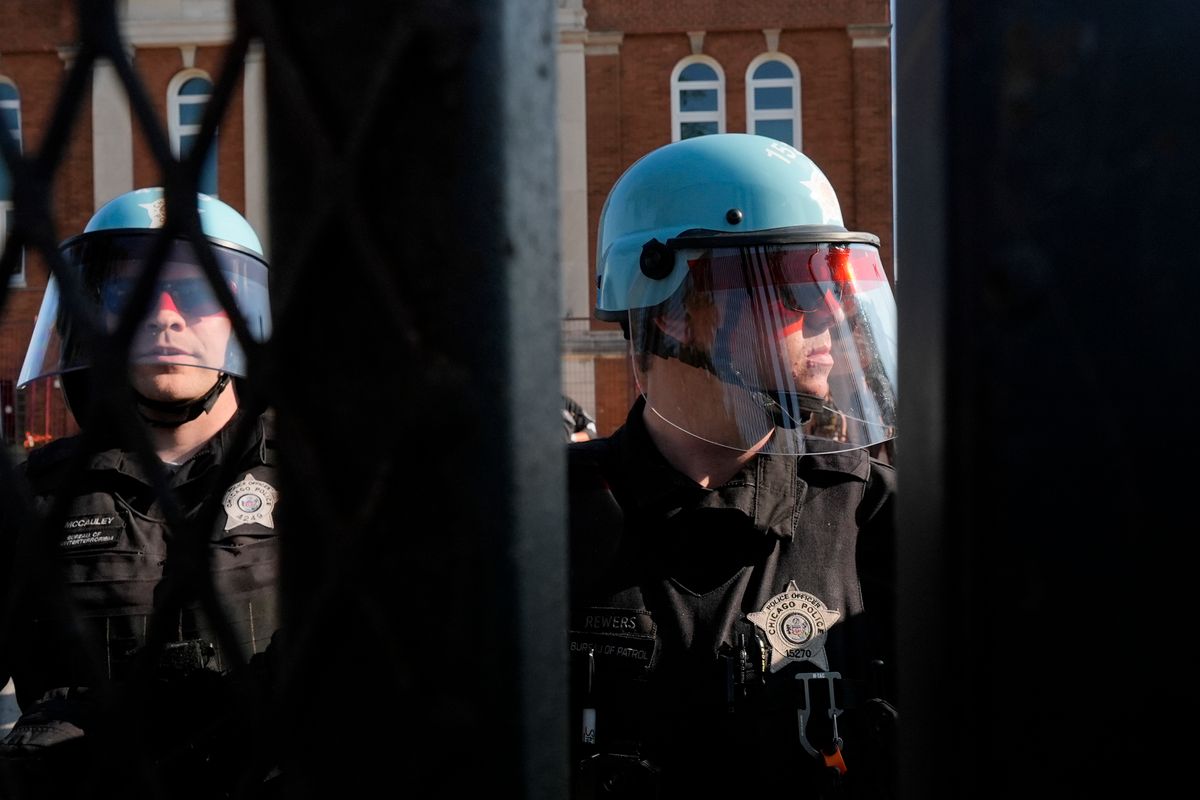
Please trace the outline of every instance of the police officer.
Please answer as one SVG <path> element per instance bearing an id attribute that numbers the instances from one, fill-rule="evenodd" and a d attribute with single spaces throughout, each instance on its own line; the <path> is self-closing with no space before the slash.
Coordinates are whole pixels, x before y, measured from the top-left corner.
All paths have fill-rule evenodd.
<path id="1" fill-rule="evenodd" d="M 12 508 L 0 519 L 0 563 L 4 626 L 0 630 L 0 685 L 13 678 L 22 715 L 0 746 L 0 797 L 117 796 L 225 797 L 243 781 L 258 785 L 272 766 L 257 762 L 254 737 L 271 666 L 265 657 L 277 628 L 278 492 L 270 412 L 246 403 L 246 340 L 264 341 L 271 333 L 266 261 L 256 232 L 236 210 L 210 196 L 197 196 L 200 231 L 188 236 L 185 225 L 163 229 L 168 209 L 162 188 L 124 193 L 98 210 L 82 232 L 59 248 L 76 285 L 65 288 L 50 279 L 18 385 L 55 375 L 83 432 L 32 451 L 23 466 L 33 512 L 19 519 Z"/>
<path id="2" fill-rule="evenodd" d="M 894 471 L 868 450 L 895 437 L 896 317 L 892 291 L 879 259 L 877 236 L 845 229 L 834 188 L 810 158 L 777 140 L 746 134 L 719 134 L 675 142 L 645 155 L 619 178 L 602 209 L 598 235 L 596 316 L 623 324 L 641 396 L 613 436 L 570 446 L 572 747 L 573 797 L 682 798 L 741 796 L 805 798 L 884 797 L 892 794 L 891 595 Z"/>

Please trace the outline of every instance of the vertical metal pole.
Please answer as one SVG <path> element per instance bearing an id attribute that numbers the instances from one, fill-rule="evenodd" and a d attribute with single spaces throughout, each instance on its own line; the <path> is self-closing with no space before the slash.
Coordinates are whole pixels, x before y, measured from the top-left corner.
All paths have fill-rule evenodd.
<path id="1" fill-rule="evenodd" d="M 565 795 L 565 463 L 559 419 L 557 164 L 554 107 L 554 4 L 548 0 L 384 3 L 280 0 L 255 17 L 266 30 L 274 300 L 278 309 L 271 390 L 277 406 L 286 483 L 288 669 L 292 771 L 313 795 L 340 790 L 427 791 L 446 797 L 516 796 L 557 800 Z"/>
<path id="2" fill-rule="evenodd" d="M 948 724 L 950 693 L 940 681 L 942 663 L 960 637 L 953 627 L 953 596 L 950 577 L 957 565 L 947 548 L 947 451 L 953 438 L 947 427 L 948 340 L 948 269 L 947 192 L 945 66 L 947 55 L 946 0 L 918 0 L 899 4 L 895 14 L 895 192 L 897 303 L 900 316 L 900 437 L 896 443 L 899 529 L 897 580 L 899 589 L 898 662 L 902 732 L 899 741 L 899 787 L 902 800 L 921 800 L 946 779 L 934 753 Z"/>
<path id="3" fill-rule="evenodd" d="M 1200 7 L 1181 0 L 1148 3 L 908 0 L 897 4 L 897 201 L 903 400 L 896 464 L 901 482 L 902 797 L 1164 796 L 1191 778 L 1192 735 L 1172 732 L 1200 709 L 1190 664 L 1198 548 L 1189 504 L 1198 436 L 1194 398 L 1200 341 L 1195 310 L 1200 281 L 1192 239 L 1200 224 L 1195 188 L 1200 182 L 1200 82 L 1196 82 Z"/>

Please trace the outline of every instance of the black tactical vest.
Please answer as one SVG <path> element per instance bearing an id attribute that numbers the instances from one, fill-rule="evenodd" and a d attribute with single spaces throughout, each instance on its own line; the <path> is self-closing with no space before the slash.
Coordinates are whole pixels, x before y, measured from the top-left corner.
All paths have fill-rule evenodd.
<path id="1" fill-rule="evenodd" d="M 232 453 L 238 416 L 186 464 L 168 468 L 166 497 L 156 485 L 155 469 L 127 450 L 111 449 L 80 456 L 81 438 L 59 440 L 31 454 L 25 469 L 35 498 L 36 523 L 18 534 L 16 579 L 21 582 L 6 655 L 23 709 L 50 690 L 122 682 L 137 673 L 167 680 L 199 671 L 222 673 L 264 651 L 279 626 L 277 582 L 279 572 L 278 483 L 269 415 L 256 419 L 248 445 Z M 212 600 L 206 601 L 205 583 L 211 574 Z"/>
<path id="2" fill-rule="evenodd" d="M 890 566 L 892 471 L 860 452 L 762 463 L 717 492 L 699 489 L 668 468 L 631 414 L 631 422 L 613 437 L 570 447 L 571 621 L 570 625 L 572 800 L 596 797 L 669 799 L 732 794 L 777 794 L 809 800 L 892 797 L 894 712 L 872 664 L 891 664 L 880 634 L 890 628 L 888 595 L 877 591 Z"/>

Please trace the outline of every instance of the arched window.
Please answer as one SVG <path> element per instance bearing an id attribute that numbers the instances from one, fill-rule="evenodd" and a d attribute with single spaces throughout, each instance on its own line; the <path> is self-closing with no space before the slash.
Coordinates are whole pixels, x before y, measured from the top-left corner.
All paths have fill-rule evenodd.
<path id="1" fill-rule="evenodd" d="M 15 84 L 10 79 L 0 76 L 0 123 L 15 143 L 19 152 L 22 147 L 22 137 L 19 93 Z M 4 160 L 0 157 L 0 249 L 6 244 L 13 223 L 12 184 L 11 174 Z M 24 285 L 25 280 L 24 254 L 22 250 L 8 278 L 9 283 L 15 285 Z"/>
<path id="2" fill-rule="evenodd" d="M 719 64 L 712 58 L 705 56 L 690 56 L 677 63 L 671 77 L 672 109 L 672 140 L 677 141 L 703 135 L 725 132 L 724 74 Z"/>
<path id="3" fill-rule="evenodd" d="M 747 132 L 770 137 L 802 150 L 799 71 L 794 61 L 781 53 L 773 52 L 760 55 L 751 62 L 746 74 Z"/>
<path id="4" fill-rule="evenodd" d="M 195 70 L 186 70 L 173 77 L 168 89 L 168 128 L 174 153 L 181 159 L 190 153 L 197 140 L 206 107 L 212 93 L 212 82 L 205 73 Z M 216 197 L 218 193 L 217 166 L 218 137 L 214 135 L 211 146 L 205 158 L 199 181 L 199 191 Z"/>

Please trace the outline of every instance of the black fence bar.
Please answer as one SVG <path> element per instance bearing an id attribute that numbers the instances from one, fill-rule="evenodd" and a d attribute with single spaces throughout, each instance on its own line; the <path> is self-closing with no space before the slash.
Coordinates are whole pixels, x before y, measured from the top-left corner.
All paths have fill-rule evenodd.
<path id="1" fill-rule="evenodd" d="M 1200 223 L 1195 187 L 1200 179 L 1200 86 L 1195 41 L 1200 32 L 1200 6 L 1184 0 L 1145 3 L 915 0 L 897 4 L 897 237 L 904 401 L 897 461 L 901 485 L 902 675 L 904 727 L 902 797 L 1161 797 L 1190 782 L 1194 738 L 1186 723 L 1198 712 L 1190 633 L 1198 608 L 1194 590 L 1197 549 L 1191 500 L 1197 437 L 1194 399 L 1199 338 L 1194 307 L 1200 286 L 1193 239 Z"/>
<path id="2" fill-rule="evenodd" d="M 246 5 L 247 18 L 263 32 L 267 67 L 274 300 L 278 309 L 271 386 L 278 408 L 289 500 L 285 584 L 292 671 L 286 692 L 294 718 L 284 731 L 312 797 L 421 791 L 439 796 L 560 798 L 566 793 L 564 460 L 560 425 L 553 4 L 547 0 L 383 3 L 290 1 Z"/>

